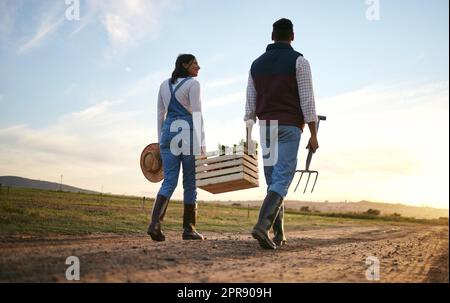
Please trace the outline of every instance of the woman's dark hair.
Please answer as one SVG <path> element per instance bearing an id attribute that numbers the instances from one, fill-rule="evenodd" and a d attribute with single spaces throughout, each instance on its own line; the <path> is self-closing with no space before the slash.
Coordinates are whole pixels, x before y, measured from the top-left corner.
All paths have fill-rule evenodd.
<path id="1" fill-rule="evenodd" d="M 179 78 L 184 77 L 188 77 L 189 75 L 187 69 L 183 67 L 183 64 L 191 64 L 195 58 L 195 56 L 191 54 L 182 54 L 178 56 L 175 64 L 175 68 L 172 74 L 170 82 L 175 85 L 176 80 Z"/>
<path id="2" fill-rule="evenodd" d="M 292 23 L 289 19 L 283 18 L 274 23 L 273 26 L 273 39 L 276 41 L 285 41 L 290 40 L 293 32 L 293 25 Z"/>

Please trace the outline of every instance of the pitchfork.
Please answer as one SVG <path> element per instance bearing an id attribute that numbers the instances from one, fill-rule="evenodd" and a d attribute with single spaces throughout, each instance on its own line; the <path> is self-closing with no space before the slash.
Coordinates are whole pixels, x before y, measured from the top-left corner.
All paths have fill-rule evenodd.
<path id="1" fill-rule="evenodd" d="M 315 178 L 313 186 L 311 192 L 312 193 L 315 187 L 317 179 L 318 179 L 319 172 L 314 170 L 309 170 L 309 169 L 313 154 L 313 151 L 310 149 L 307 156 L 306 165 L 305 170 L 296 170 L 296 173 L 299 172 L 301 173 L 299 180 L 294 190 L 294 192 L 296 191 L 299 185 L 301 180 L 304 173 L 306 174 L 307 173 L 308 175 L 307 182 L 305 186 L 303 194 L 304 192 L 305 194 L 311 175 L 315 173 Z M 317 131 L 318 133 L 319 125 L 321 120 L 326 120 L 326 116 L 320 116 L 319 114 L 318 119 L 317 127 Z"/>

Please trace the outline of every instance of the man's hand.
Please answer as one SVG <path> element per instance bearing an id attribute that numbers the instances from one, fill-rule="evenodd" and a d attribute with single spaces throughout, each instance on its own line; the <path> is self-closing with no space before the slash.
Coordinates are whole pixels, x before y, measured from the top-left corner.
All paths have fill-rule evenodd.
<path id="1" fill-rule="evenodd" d="M 317 125 L 315 121 L 313 121 L 308 123 L 309 131 L 310 129 L 311 136 L 307 145 L 306 149 L 310 149 L 314 154 L 319 147 L 319 146 L 317 138 Z"/>
<path id="2" fill-rule="evenodd" d="M 246 127 L 250 129 L 252 128 L 255 123 L 255 121 L 251 119 L 248 119 L 246 122 Z"/>
<path id="3" fill-rule="evenodd" d="M 315 153 L 315 152 L 319 147 L 318 141 L 316 136 L 311 136 L 311 138 L 309 140 L 308 144 L 306 148 L 309 149 L 314 153 Z"/>

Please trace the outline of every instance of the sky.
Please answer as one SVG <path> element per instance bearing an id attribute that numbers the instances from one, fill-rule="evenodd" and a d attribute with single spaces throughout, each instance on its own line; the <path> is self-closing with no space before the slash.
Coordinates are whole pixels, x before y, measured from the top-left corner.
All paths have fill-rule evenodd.
<path id="1" fill-rule="evenodd" d="M 311 168 L 321 172 L 314 193 L 293 192 L 298 176 L 294 180 L 286 199 L 308 201 L 371 201 L 449 208 L 449 2 L 445 0 L 343 0 L 293 1 L 132 0 L 0 0 L 0 174 L 57 182 L 63 177 L 64 184 L 111 193 L 154 197 L 162 183 L 149 183 L 141 173 L 139 162 L 141 152 L 147 144 L 157 141 L 156 118 L 157 96 L 160 83 L 170 77 L 177 56 L 182 53 L 194 53 L 201 68 L 199 75 L 207 149 L 213 152 L 218 144 L 233 145 L 245 137 L 244 109 L 247 78 L 251 62 L 264 52 L 270 41 L 273 22 L 284 17 L 293 20 L 295 36 L 292 46 L 311 63 L 317 112 L 328 117 L 320 126 L 318 137 L 320 147 L 313 157 Z M 260 173 L 260 188 L 214 195 L 198 189 L 198 200 L 256 200 L 264 198 L 266 190 L 264 175 Z M 304 168 L 309 132 L 306 128 L 302 136 L 298 157 L 298 169 Z M 181 182 L 172 198 L 183 199 Z M 253 131 L 253 138 L 258 139 L 257 126 Z"/>

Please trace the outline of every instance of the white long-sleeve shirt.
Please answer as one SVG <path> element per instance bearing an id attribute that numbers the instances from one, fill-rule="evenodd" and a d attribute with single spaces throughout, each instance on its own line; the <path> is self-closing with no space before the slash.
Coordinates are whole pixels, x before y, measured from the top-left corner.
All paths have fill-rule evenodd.
<path id="1" fill-rule="evenodd" d="M 202 114 L 200 94 L 200 83 L 194 79 L 189 79 L 176 91 L 175 96 L 179 102 L 186 110 L 192 114 L 195 112 L 201 115 L 201 146 L 204 151 L 205 145 L 205 139 Z M 165 80 L 160 86 L 158 97 L 157 116 L 158 143 L 160 142 L 161 134 L 161 130 L 167 113 L 171 98 L 169 83 L 170 80 Z M 174 91 L 177 86 L 184 78 L 178 78 L 173 87 Z"/>
<path id="2" fill-rule="evenodd" d="M 315 103 L 312 80 L 310 65 L 308 61 L 303 56 L 299 56 L 296 62 L 296 76 L 300 100 L 300 104 L 303 114 L 305 123 L 314 122 L 318 121 L 316 113 Z M 247 89 L 247 99 L 245 109 L 244 121 L 251 119 L 256 122 L 256 116 L 255 112 L 256 108 L 256 98 L 257 94 L 252 76 L 250 71 L 249 75 Z"/>

